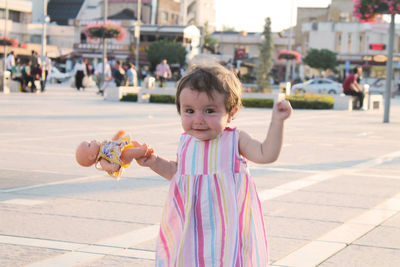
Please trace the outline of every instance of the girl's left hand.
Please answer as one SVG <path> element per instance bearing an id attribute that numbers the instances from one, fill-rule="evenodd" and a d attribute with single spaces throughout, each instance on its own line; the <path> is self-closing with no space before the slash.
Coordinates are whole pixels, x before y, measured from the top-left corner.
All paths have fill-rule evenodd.
<path id="1" fill-rule="evenodd" d="M 272 120 L 278 120 L 282 121 L 287 119 L 291 114 L 292 112 L 292 108 L 289 101 L 285 100 L 281 100 L 275 105 L 274 106 L 272 116 Z"/>

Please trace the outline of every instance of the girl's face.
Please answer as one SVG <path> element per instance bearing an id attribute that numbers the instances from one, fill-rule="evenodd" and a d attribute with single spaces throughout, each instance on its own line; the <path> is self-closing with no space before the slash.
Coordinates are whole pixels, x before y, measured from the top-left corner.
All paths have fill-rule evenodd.
<path id="1" fill-rule="evenodd" d="M 224 95 L 216 92 L 213 93 L 213 99 L 210 99 L 206 93 L 193 90 L 186 86 L 180 93 L 180 111 L 182 126 L 185 132 L 202 141 L 210 140 L 216 138 L 225 128 L 237 110 L 236 108 L 231 114 L 227 114 L 224 101 Z"/>

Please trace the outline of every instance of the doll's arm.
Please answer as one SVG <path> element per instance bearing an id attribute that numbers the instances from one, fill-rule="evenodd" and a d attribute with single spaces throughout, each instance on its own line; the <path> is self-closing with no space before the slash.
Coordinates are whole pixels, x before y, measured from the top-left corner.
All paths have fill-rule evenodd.
<path id="1" fill-rule="evenodd" d="M 116 163 L 109 162 L 108 160 L 102 158 L 100 161 L 99 160 L 102 170 L 109 172 L 115 172 L 119 171 L 120 167 L 120 165 Z"/>
<path id="2" fill-rule="evenodd" d="M 113 141 L 117 140 L 121 138 L 125 135 L 125 131 L 123 130 L 119 130 L 116 134 L 112 139 Z"/>

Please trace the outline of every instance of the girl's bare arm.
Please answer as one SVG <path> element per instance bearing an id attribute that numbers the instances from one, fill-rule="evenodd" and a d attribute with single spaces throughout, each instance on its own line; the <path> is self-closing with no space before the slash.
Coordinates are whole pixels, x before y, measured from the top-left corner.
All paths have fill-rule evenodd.
<path id="1" fill-rule="evenodd" d="M 277 160 L 279 156 L 281 149 L 283 141 L 284 121 L 291 115 L 292 109 L 288 101 L 281 101 L 275 105 L 273 110 L 271 122 L 265 140 L 261 142 L 253 138 L 245 132 L 241 131 L 239 137 L 239 150 L 242 155 L 249 160 L 258 163 L 262 164 L 271 163 Z"/>
<path id="2" fill-rule="evenodd" d="M 155 172 L 161 176 L 168 180 L 170 180 L 177 171 L 177 162 L 175 161 L 170 161 L 163 158 L 155 154 L 151 154 L 150 156 L 146 157 L 142 157 L 135 160 L 137 161 L 139 165 L 149 167 Z"/>

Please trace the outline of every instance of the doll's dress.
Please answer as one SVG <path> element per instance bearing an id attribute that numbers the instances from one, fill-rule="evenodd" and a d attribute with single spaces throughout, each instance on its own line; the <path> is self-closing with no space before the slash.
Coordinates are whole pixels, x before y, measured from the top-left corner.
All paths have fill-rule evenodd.
<path id="1" fill-rule="evenodd" d="M 268 252 L 266 234 L 261 206 L 253 179 L 250 175 L 246 161 L 239 153 L 238 142 L 240 133 L 235 129 L 227 128 L 213 140 L 201 141 L 185 133 L 180 138 L 177 155 L 177 172 L 171 179 L 168 197 L 164 207 L 156 249 L 156 266 L 219 266 L 268 266 Z"/>
<path id="2" fill-rule="evenodd" d="M 116 140 L 107 140 L 103 141 L 100 145 L 100 150 L 97 158 L 96 165 L 96 169 L 99 162 L 102 157 L 112 163 L 116 163 L 121 166 L 118 171 L 114 172 L 108 172 L 109 175 L 117 178 L 121 176 L 123 168 L 127 168 L 130 164 L 123 164 L 120 158 L 122 152 L 126 149 L 134 147 L 129 136 L 127 134 L 121 138 Z"/>

